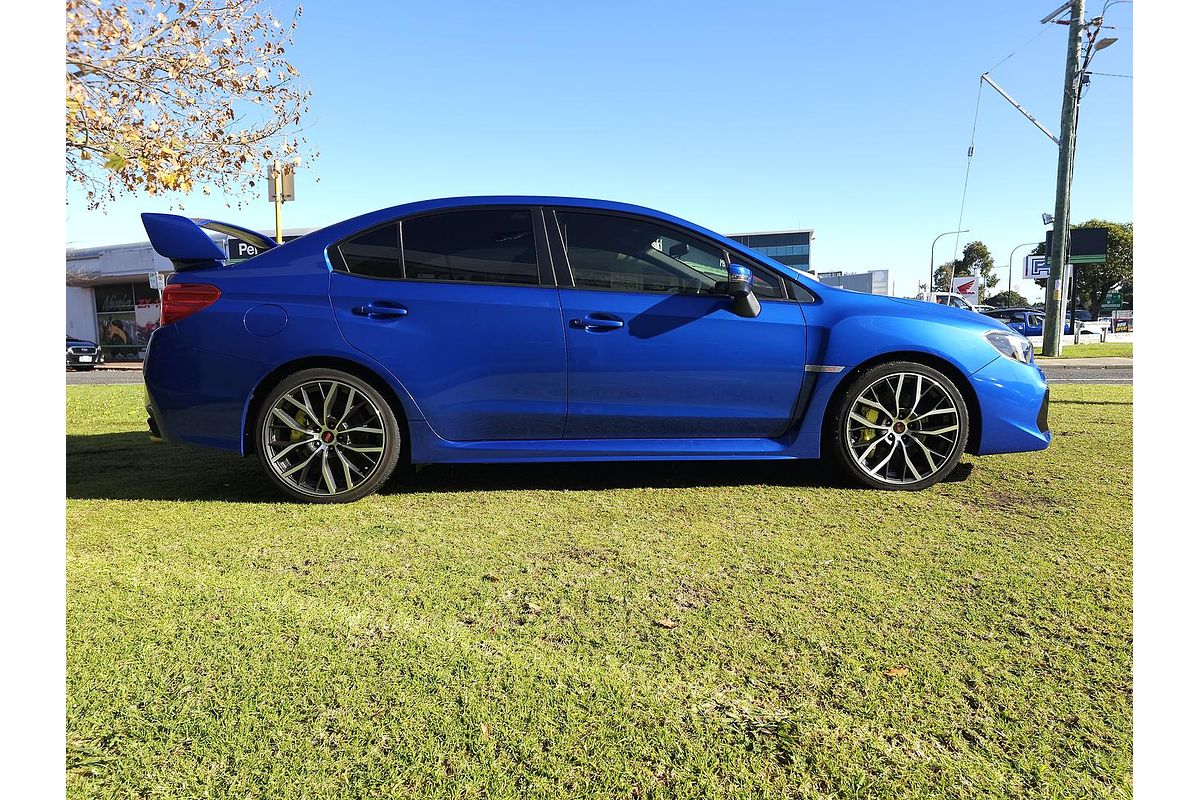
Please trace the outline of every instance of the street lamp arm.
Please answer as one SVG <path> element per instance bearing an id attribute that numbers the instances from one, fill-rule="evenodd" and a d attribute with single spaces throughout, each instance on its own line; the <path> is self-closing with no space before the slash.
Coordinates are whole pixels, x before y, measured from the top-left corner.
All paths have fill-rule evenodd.
<path id="1" fill-rule="evenodd" d="M 933 298 L 934 290 L 934 249 L 938 240 L 944 236 L 954 234 L 969 233 L 970 229 L 962 229 L 964 230 L 949 231 L 942 233 L 935 237 L 931 245 L 930 266 L 930 278 L 928 287 L 928 291 L 931 299 Z"/>

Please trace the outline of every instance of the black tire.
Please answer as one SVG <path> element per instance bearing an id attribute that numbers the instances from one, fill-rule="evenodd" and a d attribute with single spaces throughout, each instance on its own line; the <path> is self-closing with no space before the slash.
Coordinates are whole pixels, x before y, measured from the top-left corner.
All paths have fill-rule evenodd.
<path id="1" fill-rule="evenodd" d="M 941 481 L 957 466 L 968 441 L 970 429 L 969 411 L 961 393 L 953 381 L 942 372 L 920 363 L 897 361 L 877 365 L 855 378 L 842 396 L 828 433 L 838 463 L 853 480 L 869 488 L 885 490 L 919 491 Z M 880 408 L 865 404 L 883 401 Z M 885 458 L 880 445 L 890 448 Z M 952 424 L 957 428 L 953 432 L 945 433 Z"/>
<path id="2" fill-rule="evenodd" d="M 254 427 L 255 447 L 260 465 L 270 481 L 292 499 L 314 503 L 349 503 L 375 492 L 393 473 L 403 450 L 403 432 L 394 410 L 386 399 L 374 386 L 355 375 L 334 369 L 316 368 L 293 373 L 278 383 L 260 404 Z M 314 420 L 286 396 L 297 393 L 311 405 L 309 394 L 318 395 L 323 388 L 334 394 L 330 418 Z M 280 418 L 272 412 L 278 405 L 290 411 L 296 426 L 280 424 Z M 322 458 L 316 465 L 296 466 L 309 455 Z M 362 454 L 367 450 L 378 451 L 378 461 L 366 466 L 370 457 Z M 281 475 L 293 467 L 300 469 L 295 479 Z M 353 418 L 338 425 L 331 424 L 338 415 Z M 365 418 L 371 427 L 349 428 Z M 319 469 L 313 486 L 312 478 L 305 480 L 314 468 Z M 330 464 L 328 474 L 324 472 L 323 462 Z M 379 434 L 354 431 L 379 430 Z M 294 427 L 310 429 L 304 434 Z M 354 482 L 355 471 L 362 478 Z M 370 402 L 360 404 L 356 397 Z"/>

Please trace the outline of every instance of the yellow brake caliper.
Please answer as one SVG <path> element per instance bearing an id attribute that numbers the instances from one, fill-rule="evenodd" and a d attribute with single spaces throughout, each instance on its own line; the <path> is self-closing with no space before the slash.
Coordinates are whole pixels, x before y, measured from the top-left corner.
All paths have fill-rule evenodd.
<path id="1" fill-rule="evenodd" d="M 298 410 L 294 418 L 299 425 L 304 426 L 306 425 L 306 416 L 303 410 Z M 290 433 L 290 441 L 295 442 L 300 440 L 302 435 L 299 431 L 293 429 Z"/>
<path id="2" fill-rule="evenodd" d="M 877 430 L 872 428 L 864 428 L 859 432 L 860 436 L 859 443 L 864 443 L 873 440 L 877 435 Z M 880 413 L 877 409 L 868 407 L 862 415 L 873 424 L 878 424 Z"/>

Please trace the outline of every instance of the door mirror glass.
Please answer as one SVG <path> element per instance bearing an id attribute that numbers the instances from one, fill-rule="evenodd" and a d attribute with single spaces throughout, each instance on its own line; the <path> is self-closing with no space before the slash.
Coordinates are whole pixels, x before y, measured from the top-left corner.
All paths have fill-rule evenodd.
<path id="1" fill-rule="evenodd" d="M 753 290 L 753 273 L 748 267 L 732 263 L 728 266 L 727 279 L 728 292 L 733 301 L 732 310 L 739 316 L 752 318 L 758 316 L 761 311 L 761 306 Z"/>

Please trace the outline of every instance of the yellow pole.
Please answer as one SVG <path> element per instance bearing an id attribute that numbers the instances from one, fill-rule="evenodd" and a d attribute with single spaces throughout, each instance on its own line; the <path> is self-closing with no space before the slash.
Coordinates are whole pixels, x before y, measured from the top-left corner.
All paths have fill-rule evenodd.
<path id="1" fill-rule="evenodd" d="M 281 209 L 283 200 L 282 195 L 282 190 L 283 186 L 280 169 L 280 162 L 276 158 L 273 163 L 273 177 L 275 200 L 275 240 L 282 245 L 283 239 L 281 217 Z"/>

